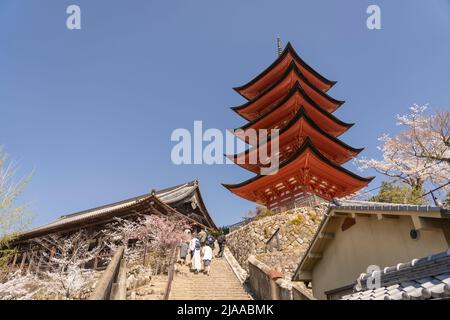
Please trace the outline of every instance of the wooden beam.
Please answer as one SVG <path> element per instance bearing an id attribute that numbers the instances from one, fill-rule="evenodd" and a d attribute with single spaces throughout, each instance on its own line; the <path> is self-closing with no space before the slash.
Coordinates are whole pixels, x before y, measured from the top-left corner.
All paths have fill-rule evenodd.
<path id="1" fill-rule="evenodd" d="M 296 280 L 299 281 L 312 281 L 312 273 L 309 271 L 300 271 L 297 275 Z"/>
<path id="2" fill-rule="evenodd" d="M 39 257 L 38 263 L 36 269 L 36 273 L 39 272 L 40 268 L 43 258 L 43 257 L 38 251 Z"/>
<path id="3" fill-rule="evenodd" d="M 27 270 L 27 273 L 30 273 L 34 260 L 34 252 L 32 252 L 32 254 L 30 258 Z"/>
<path id="4" fill-rule="evenodd" d="M 15 266 L 17 261 L 18 253 L 16 252 L 13 259 L 12 264 L 12 266 Z"/>
<path id="5" fill-rule="evenodd" d="M 399 215 L 387 214 L 383 214 L 383 218 L 388 219 L 399 219 L 400 216 Z"/>
<path id="6" fill-rule="evenodd" d="M 27 252 L 23 252 L 21 261 L 19 269 L 22 270 L 25 263 L 26 258 L 27 256 Z"/>
<path id="7" fill-rule="evenodd" d="M 319 233 L 318 237 L 322 239 L 326 239 L 329 240 L 334 239 L 334 233 L 326 233 L 322 232 L 320 233 Z"/>
<path id="8" fill-rule="evenodd" d="M 356 216 L 361 217 L 365 217 L 369 218 L 374 216 L 373 215 L 369 213 L 358 212 L 357 214 L 356 212 Z"/>
<path id="9" fill-rule="evenodd" d="M 333 211 L 332 214 L 333 216 L 342 217 L 347 217 L 349 214 L 350 213 L 344 212 L 339 212 Z M 351 215 L 351 212 L 350 214 Z"/>
<path id="10" fill-rule="evenodd" d="M 432 230 L 443 229 L 443 225 L 441 220 L 440 222 L 440 219 L 428 218 L 420 217 L 416 215 L 411 216 L 414 227 L 417 230 Z"/>
<path id="11" fill-rule="evenodd" d="M 443 234 L 446 240 L 448 246 L 450 247 L 450 224 L 448 220 L 442 221 L 442 219 L 436 218 L 432 218 L 420 217 L 416 215 L 412 215 L 411 218 L 415 229 L 420 231 L 421 230 L 442 230 L 442 234 Z"/>

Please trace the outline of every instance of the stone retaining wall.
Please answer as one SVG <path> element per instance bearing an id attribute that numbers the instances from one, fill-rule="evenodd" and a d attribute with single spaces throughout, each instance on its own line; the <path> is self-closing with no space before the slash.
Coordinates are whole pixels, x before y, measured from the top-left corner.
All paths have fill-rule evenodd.
<path id="1" fill-rule="evenodd" d="M 257 260 L 254 256 L 250 256 L 248 260 L 249 272 L 249 276 L 248 280 L 252 291 L 256 298 L 262 300 L 307 300 L 314 299 L 308 289 L 307 290 L 302 283 L 294 283 L 288 279 L 283 278 L 283 274 L 273 269 L 261 262 Z"/>
<path id="2" fill-rule="evenodd" d="M 298 208 L 285 212 L 262 218 L 258 218 L 242 227 L 232 232 L 227 235 L 227 245 L 233 255 L 239 263 L 245 270 L 249 271 L 248 258 L 252 255 L 275 270 L 282 273 L 287 277 L 291 276 L 298 264 L 321 220 L 324 207 L 320 206 L 313 208 Z M 265 244 L 278 228 L 280 228 L 279 237 L 280 239 L 281 251 L 265 252 Z"/>

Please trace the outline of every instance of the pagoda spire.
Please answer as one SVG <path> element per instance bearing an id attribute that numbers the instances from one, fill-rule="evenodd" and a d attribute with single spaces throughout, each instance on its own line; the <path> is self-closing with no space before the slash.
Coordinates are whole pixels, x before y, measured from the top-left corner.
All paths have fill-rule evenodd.
<path id="1" fill-rule="evenodd" d="M 329 80 L 320 74 L 307 64 L 295 51 L 290 42 L 288 42 L 281 54 L 270 66 L 257 76 L 246 84 L 239 87 L 235 87 L 234 90 L 248 100 L 253 98 L 263 91 L 282 75 L 290 65 L 292 61 L 294 62 L 306 79 L 310 82 L 319 90 L 325 92 L 335 85 L 336 81 Z"/>
<path id="2" fill-rule="evenodd" d="M 283 51 L 282 44 L 280 36 L 277 36 L 277 47 L 278 57 L 280 57 L 281 56 Z"/>
<path id="3" fill-rule="evenodd" d="M 337 138 L 353 125 L 342 121 L 331 114 L 345 102 L 337 100 L 325 93 L 337 82 L 328 80 L 304 62 L 289 42 L 283 50 L 280 37 L 277 36 L 278 57 L 272 65 L 244 86 L 234 89 L 249 101 L 232 109 L 249 122 L 235 130 L 234 134 L 245 142 L 252 144 L 248 150 L 239 154 L 226 156 L 243 168 L 257 174 L 253 178 L 238 184 L 222 184 L 231 192 L 245 199 L 262 204 L 275 211 L 295 206 L 300 199 L 313 195 L 329 201 L 336 197 L 345 197 L 368 185 L 374 177 L 361 177 L 341 166 L 353 158 L 364 148 L 353 148 Z M 279 133 L 261 138 L 261 134 L 277 128 Z M 259 143 L 249 139 L 249 134 L 255 129 Z M 278 165 L 273 170 L 271 159 L 279 159 Z"/>

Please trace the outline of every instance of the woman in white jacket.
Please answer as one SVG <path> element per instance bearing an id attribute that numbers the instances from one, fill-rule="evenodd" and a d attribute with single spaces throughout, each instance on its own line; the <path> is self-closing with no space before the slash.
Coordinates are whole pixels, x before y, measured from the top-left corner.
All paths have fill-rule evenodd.
<path id="1" fill-rule="evenodd" d="M 191 240 L 190 244 L 191 254 L 191 270 L 195 272 L 197 274 L 200 270 L 201 272 L 201 264 L 200 245 L 200 241 L 196 238 L 195 237 Z"/>
<path id="2" fill-rule="evenodd" d="M 212 249 L 210 245 L 205 245 L 202 249 L 202 258 L 204 267 L 204 271 L 208 277 L 210 273 L 210 269 L 211 261 L 213 257 L 213 253 Z"/>

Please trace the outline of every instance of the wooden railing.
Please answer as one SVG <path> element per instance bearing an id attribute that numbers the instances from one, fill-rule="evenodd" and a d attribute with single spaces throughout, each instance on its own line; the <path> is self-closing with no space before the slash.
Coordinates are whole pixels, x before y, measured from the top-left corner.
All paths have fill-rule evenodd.
<path id="1" fill-rule="evenodd" d="M 270 251 L 272 251 L 273 245 L 272 247 L 271 243 L 275 238 L 276 244 L 276 249 L 279 251 L 281 248 L 280 242 L 279 235 L 280 228 L 278 228 L 269 239 L 265 244 L 265 252 Z"/>
<path id="2" fill-rule="evenodd" d="M 175 265 L 177 261 L 179 247 L 178 246 L 174 248 L 171 258 L 169 266 L 168 275 L 168 279 L 164 295 L 163 300 L 168 300 L 170 295 L 173 279 L 175 271 Z"/>
<path id="3" fill-rule="evenodd" d="M 126 300 L 126 262 L 123 258 L 125 247 L 120 247 L 115 253 L 108 265 L 106 269 L 98 281 L 93 293 L 88 300 Z"/>

